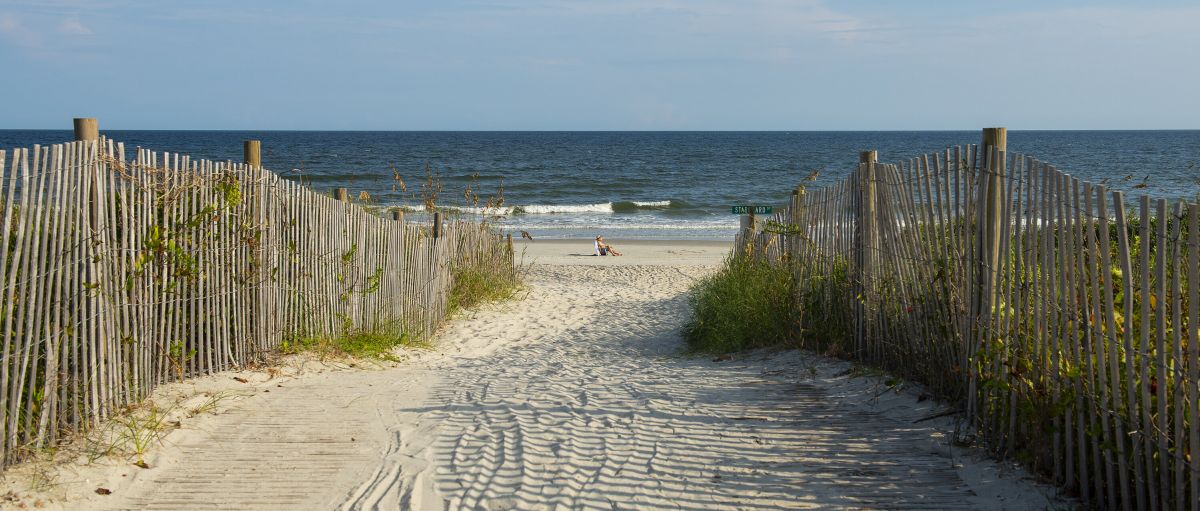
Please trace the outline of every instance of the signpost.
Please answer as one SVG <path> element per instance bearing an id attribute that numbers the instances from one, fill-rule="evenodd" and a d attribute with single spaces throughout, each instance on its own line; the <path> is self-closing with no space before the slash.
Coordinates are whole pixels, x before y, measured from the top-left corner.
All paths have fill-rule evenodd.
<path id="1" fill-rule="evenodd" d="M 736 205 L 731 208 L 731 214 L 744 215 L 765 215 L 772 214 L 773 210 L 773 206 L 760 206 L 740 205 Z"/>

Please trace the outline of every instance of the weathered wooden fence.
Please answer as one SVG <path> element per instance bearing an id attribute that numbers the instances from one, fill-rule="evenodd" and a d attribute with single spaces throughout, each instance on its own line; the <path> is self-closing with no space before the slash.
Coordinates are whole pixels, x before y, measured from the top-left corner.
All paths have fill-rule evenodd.
<path id="1" fill-rule="evenodd" d="M 482 261 L 502 278 L 514 278 L 511 247 L 484 223 L 448 221 L 435 232 L 428 226 L 378 217 L 364 207 L 319 194 L 255 165 L 208 161 L 138 149 L 129 160 L 121 143 L 103 139 L 0 152 L 0 227 L 5 244 L 0 253 L 0 340 L 3 344 L 0 367 L 0 462 L 10 463 L 30 449 L 51 445 L 84 430 L 124 405 L 139 402 L 158 384 L 251 363 L 288 340 L 379 330 L 419 337 L 430 335 L 443 319 L 455 264 Z"/>
<path id="2" fill-rule="evenodd" d="M 877 163 L 869 153 L 851 176 L 822 190 L 797 190 L 787 210 L 737 239 L 739 253 L 791 266 L 795 275 L 798 336 L 806 347 L 880 366 L 921 382 L 962 407 L 983 442 L 998 453 L 1020 458 L 1075 492 L 1088 504 L 1111 509 L 1200 510 L 1200 206 L 1141 197 L 1129 205 L 1123 193 L 1079 180 L 1033 157 L 1004 152 L 1002 141 L 995 145 L 957 147 L 894 164 Z"/>

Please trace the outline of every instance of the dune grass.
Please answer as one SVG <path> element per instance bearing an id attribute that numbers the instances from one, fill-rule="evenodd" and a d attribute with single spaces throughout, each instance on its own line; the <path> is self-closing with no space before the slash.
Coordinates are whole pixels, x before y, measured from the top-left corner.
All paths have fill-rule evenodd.
<path id="1" fill-rule="evenodd" d="M 322 357 L 331 356 L 342 356 L 355 358 L 397 361 L 392 352 L 395 348 L 402 346 L 417 346 L 422 342 L 400 329 L 387 329 L 375 330 L 353 329 L 342 335 L 335 337 L 309 336 L 293 336 L 280 344 L 279 352 L 286 354 L 292 354 L 304 352 L 310 352 Z"/>
<path id="2" fill-rule="evenodd" d="M 351 322 L 347 321 L 341 335 L 333 337 L 296 334 L 290 336 L 280 344 L 279 351 L 284 354 L 307 352 L 323 357 L 332 356 L 395 361 L 394 349 L 404 346 L 422 346 L 427 341 L 411 334 L 409 329 L 400 324 L 370 329 L 354 328 Z M 484 304 L 511 299 L 521 288 L 522 267 L 513 268 L 509 258 L 480 259 L 458 262 L 451 270 L 453 282 L 447 304 L 447 316 Z"/>
<path id="3" fill-rule="evenodd" d="M 452 268 L 453 284 L 448 299 L 447 310 L 450 315 L 473 308 L 481 304 L 498 302 L 510 299 L 521 289 L 521 278 L 522 268 L 513 268 L 511 258 L 503 258 L 496 260 L 485 260 L 481 258 L 471 261 L 465 261 Z"/>
<path id="4" fill-rule="evenodd" d="M 690 302 L 693 318 L 684 326 L 684 336 L 690 348 L 696 351 L 711 353 L 727 353 L 788 343 L 793 332 L 791 308 L 793 287 L 792 278 L 787 269 L 746 257 L 730 256 L 718 272 L 698 281 L 691 287 Z"/>

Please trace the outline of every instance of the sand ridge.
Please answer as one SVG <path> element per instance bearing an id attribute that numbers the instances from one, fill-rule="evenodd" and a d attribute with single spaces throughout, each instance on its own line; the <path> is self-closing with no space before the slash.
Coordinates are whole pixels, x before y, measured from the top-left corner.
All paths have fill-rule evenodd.
<path id="1" fill-rule="evenodd" d="M 426 412 L 439 424 L 437 437 L 423 454 L 423 469 L 391 499 L 357 501 L 353 509 L 395 509 L 391 502 L 434 502 L 427 509 L 612 509 L 985 508 L 1000 509 L 1041 508 L 1052 501 L 1014 472 L 975 458 L 957 457 L 943 442 L 946 423 L 915 425 L 911 422 L 939 409 L 934 401 L 918 402 L 915 387 L 906 395 L 846 374 L 850 364 L 790 352 L 756 354 L 748 359 L 721 362 L 682 353 L 679 335 L 688 284 L 712 269 L 700 266 L 603 266 L 599 263 L 585 266 L 536 266 L 532 276 L 534 291 L 527 300 L 526 338 L 486 357 L 463 360 L 438 383 Z M 481 336 L 496 326 L 483 316 L 460 325 L 451 335 Z"/>

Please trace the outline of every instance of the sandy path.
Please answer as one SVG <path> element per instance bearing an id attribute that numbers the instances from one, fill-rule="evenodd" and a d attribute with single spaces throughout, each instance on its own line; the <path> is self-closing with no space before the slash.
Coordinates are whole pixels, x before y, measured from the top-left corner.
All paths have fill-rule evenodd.
<path id="1" fill-rule="evenodd" d="M 1017 473 L 962 456 L 937 442 L 946 421 L 912 422 L 937 408 L 931 400 L 918 404 L 914 393 L 879 392 L 870 380 L 845 376 L 848 364 L 789 353 L 720 362 L 682 354 L 678 330 L 686 313 L 685 288 L 712 266 L 680 265 L 679 252 L 656 261 L 667 265 L 637 265 L 633 259 L 553 259 L 532 269 L 529 297 L 455 322 L 442 337 L 442 348 L 391 370 L 330 373 L 298 380 L 238 403 L 237 408 L 173 435 L 152 466 L 111 496 L 91 500 L 94 505 L 122 509 L 673 509 L 910 508 L 1043 508 L 1048 501 Z"/>

